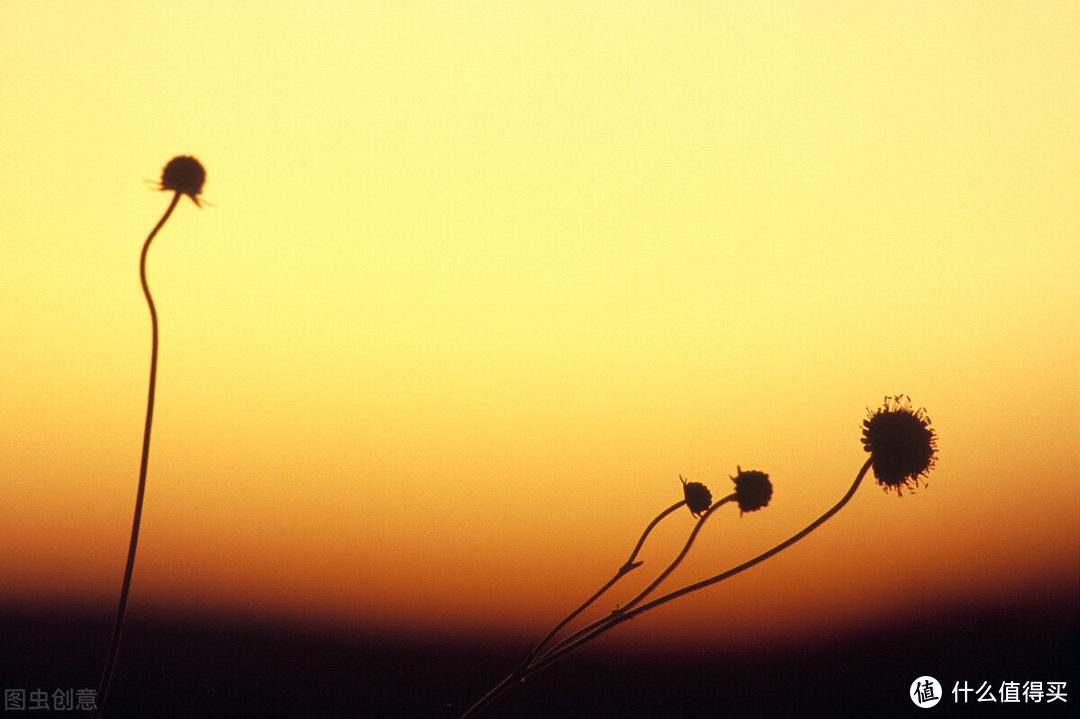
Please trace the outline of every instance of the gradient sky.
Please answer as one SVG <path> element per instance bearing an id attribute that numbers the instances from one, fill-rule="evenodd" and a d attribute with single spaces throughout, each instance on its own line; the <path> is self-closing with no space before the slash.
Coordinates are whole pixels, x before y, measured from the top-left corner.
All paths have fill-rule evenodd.
<path id="1" fill-rule="evenodd" d="M 792 535 L 840 499 L 864 460 L 859 423 L 888 394 L 906 393 L 932 417 L 941 453 L 927 489 L 899 498 L 866 484 L 847 508 L 802 543 L 743 575 L 621 628 L 627 638 L 674 636 L 700 642 L 822 635 L 925 607 L 976 607 L 1037 593 L 1076 598 L 1080 557 L 1080 251 L 1078 247 L 1080 10 L 1074 2 L 931 2 L 520 2 L 266 3 L 4 2 L 0 7 L 0 191 L 0 363 L 0 600 L 116 604 L 138 475 L 150 345 L 149 317 L 138 285 L 138 249 L 170 199 L 151 185 L 172 155 L 195 154 L 209 171 L 203 211 L 184 200 L 152 246 L 148 270 L 161 322 L 161 357 L 147 499 L 130 608 L 191 607 L 414 629 L 537 637 L 614 573 L 651 517 L 681 497 L 680 474 L 725 494 L 737 465 L 770 473 L 776 492 L 769 508 L 740 518 L 734 507 L 714 517 L 670 588 L 721 571 Z M 627 599 L 675 554 L 693 521 L 685 510 L 666 520 L 647 548 L 644 564 L 602 608 Z"/>

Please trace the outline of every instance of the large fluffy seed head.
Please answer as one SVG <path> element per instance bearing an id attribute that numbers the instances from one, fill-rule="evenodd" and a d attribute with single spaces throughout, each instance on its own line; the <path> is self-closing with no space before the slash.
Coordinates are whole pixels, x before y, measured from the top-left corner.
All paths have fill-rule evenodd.
<path id="1" fill-rule="evenodd" d="M 873 470 L 879 484 L 887 491 L 894 489 L 901 495 L 903 488 L 914 489 L 923 480 L 935 463 L 937 450 L 936 435 L 924 410 L 911 408 L 909 398 L 904 395 L 886 397 L 882 406 L 869 414 L 869 418 L 863 421 L 862 441 L 865 451 L 871 454 Z"/>

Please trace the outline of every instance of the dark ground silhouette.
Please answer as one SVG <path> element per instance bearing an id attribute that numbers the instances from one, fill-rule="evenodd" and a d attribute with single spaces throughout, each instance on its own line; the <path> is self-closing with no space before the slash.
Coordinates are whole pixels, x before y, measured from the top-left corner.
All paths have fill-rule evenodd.
<path id="1" fill-rule="evenodd" d="M 901 626 L 881 627 L 858 638 L 787 651 L 775 650 L 752 655 L 697 651 L 684 657 L 612 656 L 602 645 L 581 651 L 500 697 L 483 716 L 496 718 L 569 717 L 700 717 L 929 716 L 1075 716 L 1080 697 L 1077 608 L 1065 601 L 1022 603 L 959 616 L 929 615 Z M 454 718 L 513 667 L 528 647 L 473 644 L 469 646 L 411 636 L 335 633 L 195 616 L 149 616 L 142 611 L 130 615 L 106 717 L 413 717 Z M 35 689 L 96 688 L 111 626 L 106 611 L 0 608 L 0 689 Z M 966 708 L 953 703 L 953 682 L 966 680 L 973 690 L 986 680 L 997 692 L 1002 681 L 1066 681 L 1067 704 L 977 704 L 973 693 Z M 927 673 L 944 684 L 945 698 L 933 709 L 919 709 L 906 697 L 911 682 Z M 90 712 L 68 711 L 5 711 L 0 716 L 89 716 Z"/>

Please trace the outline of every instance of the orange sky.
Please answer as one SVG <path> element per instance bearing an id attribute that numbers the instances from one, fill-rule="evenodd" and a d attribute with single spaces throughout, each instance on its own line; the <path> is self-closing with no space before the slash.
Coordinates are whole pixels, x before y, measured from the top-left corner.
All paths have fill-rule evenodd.
<path id="1" fill-rule="evenodd" d="M 696 580 L 743 561 L 798 531 L 841 497 L 863 461 L 859 423 L 885 394 L 907 393 L 930 414 L 939 435 L 940 459 L 926 490 L 899 499 L 870 485 L 820 531 L 764 565 L 624 628 L 627 637 L 778 637 L 842 630 L 932 602 L 964 607 L 1053 587 L 1076 597 L 1080 559 L 1080 416 L 1077 213 L 1077 9 L 1070 3 L 948 3 L 772 5 L 473 3 L 459 12 L 429 1 L 368 8 L 266 3 L 256 19 L 238 7 L 195 2 L 171 8 L 116 1 L 104 11 L 77 3 L 10 3 L 0 10 L 1 114 L 4 209 L 0 216 L 1 303 L 0 600 L 116 602 L 135 497 L 149 355 L 149 323 L 137 280 L 138 248 L 170 198 L 146 188 L 173 154 L 194 154 L 208 167 L 207 210 L 183 202 L 152 246 L 148 269 L 163 328 L 149 484 L 131 607 L 198 607 L 440 631 L 538 636 L 612 575 L 650 518 L 680 497 L 679 474 L 724 492 L 737 465 L 770 473 L 776 490 L 770 507 L 748 516 L 722 509 L 671 583 Z M 635 575 L 609 601 L 624 601 L 676 552 L 693 521 L 682 511 L 662 524 Z"/>

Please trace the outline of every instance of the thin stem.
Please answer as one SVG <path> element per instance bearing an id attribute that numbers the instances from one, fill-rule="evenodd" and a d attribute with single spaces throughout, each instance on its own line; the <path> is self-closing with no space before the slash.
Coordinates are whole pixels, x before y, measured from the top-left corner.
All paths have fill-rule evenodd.
<path id="1" fill-rule="evenodd" d="M 655 526 L 665 517 L 685 505 L 686 501 L 682 500 L 667 508 L 654 518 L 644 531 L 633 550 L 629 558 L 620 568 L 612 578 L 591 597 L 559 623 L 535 648 L 530 651 L 530 659 L 539 654 L 544 646 L 565 626 L 583 611 L 626 574 L 642 564 L 634 561 L 639 553 L 647 537 Z"/>
<path id="2" fill-rule="evenodd" d="M 661 520 L 687 503 L 684 499 L 667 508 L 654 518 L 646 528 L 635 546 L 629 558 L 609 581 L 594 594 L 553 628 L 541 642 L 531 649 L 525 661 L 480 699 L 462 715 L 461 719 L 475 716 L 493 700 L 522 678 L 529 665 L 547 643 L 565 626 L 588 607 L 626 574 L 642 564 L 635 561 L 647 537 Z"/>
<path id="3" fill-rule="evenodd" d="M 530 667 L 544 661 L 548 656 L 553 655 L 610 622 L 613 617 L 628 611 L 639 603 L 667 578 L 688 553 L 706 519 L 716 510 L 728 502 L 737 498 L 734 493 L 714 503 L 699 519 L 680 553 L 664 571 L 648 586 L 626 604 L 607 615 L 580 629 L 562 640 L 537 660 L 530 663 Z"/>
<path id="4" fill-rule="evenodd" d="M 127 601 L 133 573 L 147 474 L 155 393 L 158 350 L 158 324 L 157 315 L 146 277 L 146 259 L 150 244 L 158 232 L 168 219 L 180 200 L 181 193 L 177 190 L 165 212 L 148 236 L 143 246 L 140 259 L 140 280 L 150 313 L 152 329 L 152 344 L 146 417 L 145 421 L 138 487 L 130 542 L 118 608 L 104 670 L 98 692 L 94 719 L 101 717 L 113 676 L 124 622 Z"/>
<path id="5" fill-rule="evenodd" d="M 501 681 L 463 713 L 459 719 L 470 719 L 477 716 L 495 699 L 526 676 L 530 660 L 526 658 L 526 661 L 521 664 L 510 674 Z"/>
<path id="6" fill-rule="evenodd" d="M 680 553 L 664 571 L 647 587 L 617 611 L 622 612 L 628 611 L 635 606 L 647 596 L 669 576 L 687 554 L 708 517 L 721 506 L 737 498 L 737 494 L 733 493 L 714 503 L 699 519 Z"/>
<path id="7" fill-rule="evenodd" d="M 620 623 L 677 598 L 724 580 L 769 558 L 800 540 L 834 515 L 851 499 L 872 464 L 872 457 L 864 463 L 847 493 L 828 511 L 797 534 L 754 558 L 727 571 L 669 593 L 629 611 L 613 614 L 600 626 L 570 644 L 563 644 L 549 652 L 537 662 L 528 667 L 522 675 L 522 679 L 545 668 L 570 652 L 595 638 Z"/>
<path id="8" fill-rule="evenodd" d="M 647 537 L 655 526 L 664 518 L 668 515 L 682 507 L 687 503 L 685 499 L 674 504 L 662 512 L 655 518 L 651 522 L 644 531 L 627 561 L 620 572 L 624 573 L 638 566 L 640 566 L 641 562 L 634 562 L 642 547 Z"/>

